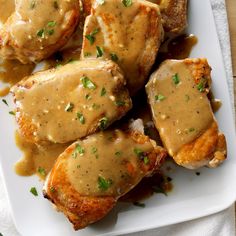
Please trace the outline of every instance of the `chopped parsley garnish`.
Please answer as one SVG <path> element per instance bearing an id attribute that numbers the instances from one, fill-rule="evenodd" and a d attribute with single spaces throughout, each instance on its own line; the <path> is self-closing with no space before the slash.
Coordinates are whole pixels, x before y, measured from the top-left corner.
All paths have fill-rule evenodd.
<path id="1" fill-rule="evenodd" d="M 104 51 L 102 47 L 96 46 L 97 55 L 97 59 L 98 57 L 102 57 L 104 52 Z"/>
<path id="2" fill-rule="evenodd" d="M 30 190 L 30 191 L 34 196 L 38 196 L 38 193 L 36 188 L 34 187 L 33 186 Z"/>
<path id="3" fill-rule="evenodd" d="M 110 53 L 111 60 L 115 62 L 119 61 L 118 60 L 118 56 L 114 53 Z"/>
<path id="4" fill-rule="evenodd" d="M 132 0 L 122 0 L 123 5 L 126 7 L 130 7 L 132 4 Z"/>
<path id="5" fill-rule="evenodd" d="M 90 100 L 91 99 L 91 95 L 90 94 L 86 94 L 85 97 L 86 100 Z"/>
<path id="6" fill-rule="evenodd" d="M 47 31 L 48 35 L 53 35 L 55 31 L 53 30 L 55 29 L 51 29 Z"/>
<path id="7" fill-rule="evenodd" d="M 72 156 L 74 158 L 76 158 L 78 155 L 78 153 L 81 157 L 83 155 L 85 151 L 83 147 L 80 146 L 80 144 L 76 144 L 75 150 L 73 151 Z"/>
<path id="8" fill-rule="evenodd" d="M 133 205 L 144 208 L 145 206 L 145 204 L 143 203 L 138 202 L 134 202 Z"/>
<path id="9" fill-rule="evenodd" d="M 80 79 L 82 83 L 84 88 L 92 89 L 96 89 L 96 86 L 88 77 L 84 76 L 82 77 L 80 78 L 82 79 Z"/>
<path id="10" fill-rule="evenodd" d="M 155 100 L 158 101 L 163 101 L 166 97 L 161 94 L 159 94 L 155 96 Z"/>
<path id="11" fill-rule="evenodd" d="M 100 96 L 102 96 L 106 95 L 106 89 L 103 87 L 101 90 Z"/>
<path id="12" fill-rule="evenodd" d="M 74 104 L 70 102 L 70 103 L 67 104 L 65 108 L 65 111 L 68 112 L 72 112 L 74 107 Z"/>
<path id="13" fill-rule="evenodd" d="M 125 104 L 125 102 L 123 101 L 117 101 L 115 102 L 116 106 L 124 106 Z"/>
<path id="14" fill-rule="evenodd" d="M 10 111 L 9 114 L 15 116 L 15 112 L 14 111 Z"/>
<path id="15" fill-rule="evenodd" d="M 110 179 L 106 180 L 106 179 L 100 176 L 98 178 L 98 188 L 103 191 L 105 191 L 109 189 L 109 188 L 112 184 L 112 180 Z"/>
<path id="16" fill-rule="evenodd" d="M 90 46 L 91 44 L 92 46 L 95 41 L 95 36 L 99 31 L 99 29 L 97 28 L 95 29 L 89 34 L 85 36 L 89 41 L 90 42 Z"/>
<path id="17" fill-rule="evenodd" d="M 53 5 L 55 9 L 59 9 L 59 6 L 57 1 L 55 1 L 54 0 Z"/>
<path id="18" fill-rule="evenodd" d="M 46 172 L 44 168 L 40 167 L 38 169 L 38 173 L 43 176 L 46 176 Z"/>
<path id="19" fill-rule="evenodd" d="M 90 52 L 84 52 L 84 57 L 88 57 L 92 55 Z"/>
<path id="20" fill-rule="evenodd" d="M 32 1 L 31 1 L 30 5 L 30 9 L 34 9 L 36 5 L 36 2 L 34 0 Z"/>
<path id="21" fill-rule="evenodd" d="M 45 30 L 44 29 L 40 29 L 37 33 L 37 36 L 43 38 L 45 38 Z"/>
<path id="22" fill-rule="evenodd" d="M 100 105 L 95 103 L 93 103 L 92 106 L 92 108 L 96 110 L 100 108 Z"/>
<path id="23" fill-rule="evenodd" d="M 4 99 L 2 99 L 2 102 L 6 105 L 8 106 L 8 104 L 6 100 Z"/>
<path id="24" fill-rule="evenodd" d="M 152 186 L 153 191 L 156 193 L 161 193 L 165 195 L 166 197 L 167 195 L 167 194 L 165 190 L 160 186 Z"/>
<path id="25" fill-rule="evenodd" d="M 51 193 L 55 192 L 55 189 L 52 185 L 50 188 L 50 192 L 53 192 Z"/>
<path id="26" fill-rule="evenodd" d="M 81 124 L 85 124 L 85 118 L 82 113 L 78 112 L 77 113 L 77 117 L 79 120 Z"/>
<path id="27" fill-rule="evenodd" d="M 105 0 L 96 0 L 96 1 L 99 5 L 103 5 L 105 2 Z"/>
<path id="28" fill-rule="evenodd" d="M 105 130 L 107 128 L 108 124 L 108 118 L 107 117 L 103 117 L 103 118 L 99 120 L 99 126 L 100 130 Z"/>
<path id="29" fill-rule="evenodd" d="M 134 148 L 134 152 L 139 158 L 143 153 L 143 151 L 142 150 L 138 148 Z"/>
<path id="30" fill-rule="evenodd" d="M 120 151 L 118 151 L 116 152 L 115 153 L 116 156 L 121 156 L 122 154 L 122 152 Z"/>
<path id="31" fill-rule="evenodd" d="M 172 79 L 175 85 L 179 84 L 180 80 L 178 75 L 176 72 L 176 74 L 172 76 Z"/>
<path id="32" fill-rule="evenodd" d="M 148 165 L 146 164 L 149 164 L 150 161 L 148 157 L 146 156 L 143 158 L 144 164 Z"/>
<path id="33" fill-rule="evenodd" d="M 49 21 L 47 25 L 49 27 L 54 27 L 56 24 L 56 22 L 54 21 Z"/>
<path id="34" fill-rule="evenodd" d="M 195 128 L 189 128 L 189 130 L 187 131 L 191 132 L 195 131 Z"/>
<path id="35" fill-rule="evenodd" d="M 197 89 L 201 92 L 205 91 L 204 90 L 204 86 L 203 82 L 201 82 L 197 84 Z"/>

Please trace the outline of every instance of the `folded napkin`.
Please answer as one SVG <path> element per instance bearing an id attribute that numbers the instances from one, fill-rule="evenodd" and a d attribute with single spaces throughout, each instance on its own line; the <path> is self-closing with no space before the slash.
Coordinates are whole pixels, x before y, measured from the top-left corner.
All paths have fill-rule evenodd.
<path id="1" fill-rule="evenodd" d="M 158 228 L 160 229 L 146 231 L 133 234 L 129 234 L 129 236 L 197 236 L 235 236 L 235 214 L 234 205 L 228 209 L 216 214 L 195 220 L 166 227 Z M 232 69 L 230 49 L 230 45 L 228 27 L 227 17 L 224 0 L 211 0 L 213 10 L 217 27 L 219 37 L 225 65 L 230 93 L 231 97 L 232 105 L 233 108 L 234 95 L 233 94 L 233 84 Z M 9 203 L 5 191 L 3 181 L 0 174 L 0 233 L 5 236 L 19 236 L 11 217 Z"/>

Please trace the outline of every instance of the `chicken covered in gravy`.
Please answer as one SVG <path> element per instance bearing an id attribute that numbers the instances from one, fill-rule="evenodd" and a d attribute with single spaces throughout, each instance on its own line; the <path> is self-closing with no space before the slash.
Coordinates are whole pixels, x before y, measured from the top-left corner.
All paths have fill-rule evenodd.
<path id="1" fill-rule="evenodd" d="M 38 143 L 47 141 L 55 143 L 64 143 L 78 139 L 94 132 L 99 129 L 104 130 L 113 122 L 119 119 L 132 107 L 132 103 L 125 85 L 125 81 L 122 73 L 119 67 L 113 61 L 105 61 L 98 59 L 90 59 L 82 61 L 75 61 L 60 67 L 46 71 L 39 72 L 25 79 L 12 88 L 17 109 L 16 114 L 16 118 L 19 128 L 20 133 L 30 142 Z"/>
<path id="2" fill-rule="evenodd" d="M 219 132 L 217 123 L 211 108 L 210 102 L 207 96 L 210 87 L 211 81 L 210 73 L 211 69 L 206 59 L 187 59 L 183 60 L 168 60 L 161 64 L 160 68 L 152 74 L 151 78 L 146 87 L 149 103 L 151 107 L 154 122 L 159 132 L 164 145 L 168 151 L 169 155 L 172 156 L 176 163 L 187 168 L 194 169 L 204 166 L 215 167 L 224 161 L 226 157 L 226 143 L 224 135 Z"/>

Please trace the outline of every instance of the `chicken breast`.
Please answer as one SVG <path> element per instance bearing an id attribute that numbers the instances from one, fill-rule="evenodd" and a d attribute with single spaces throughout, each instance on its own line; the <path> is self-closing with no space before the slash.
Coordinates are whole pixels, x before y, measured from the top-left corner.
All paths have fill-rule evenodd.
<path id="1" fill-rule="evenodd" d="M 39 1 L 25 0 L 17 0 L 14 13 L 10 16 L 4 25 L 0 30 L 0 56 L 5 59 L 17 59 L 24 63 L 36 62 L 48 57 L 67 43 L 79 21 L 80 9 L 80 1 L 76 0 L 64 1 L 60 0 L 54 1 L 43 0 Z"/>
<path id="2" fill-rule="evenodd" d="M 158 70 L 153 73 L 150 80 L 146 86 L 149 103 L 151 107 L 154 123 L 159 132 L 164 145 L 167 149 L 170 156 L 172 156 L 176 163 L 190 169 L 195 169 L 206 165 L 210 167 L 216 167 L 226 159 L 226 143 L 224 135 L 219 132 L 216 120 L 212 111 L 207 95 L 209 91 L 211 80 L 210 73 L 211 69 L 206 59 L 186 59 L 184 60 L 168 60 L 162 63 Z"/>
<path id="3" fill-rule="evenodd" d="M 157 4 L 160 6 L 161 16 L 162 14 L 163 25 L 165 32 L 180 33 L 186 28 L 187 24 L 187 0 L 147 0 L 151 2 Z"/>
<path id="4" fill-rule="evenodd" d="M 74 61 L 58 68 L 36 73 L 20 82 L 12 88 L 12 91 L 16 105 L 16 118 L 21 135 L 31 142 L 38 143 L 48 141 L 55 143 L 64 143 L 78 139 L 94 132 L 99 129 L 103 130 L 108 127 L 111 123 L 120 118 L 132 107 L 132 103 L 125 85 L 125 81 L 118 65 L 111 61 L 105 61 L 97 59 L 90 59 L 82 61 Z"/>
<path id="5" fill-rule="evenodd" d="M 45 183 L 43 192 L 45 197 L 54 203 L 58 210 L 63 212 L 73 224 L 75 230 L 81 229 L 103 218 L 115 205 L 118 199 L 139 183 L 145 176 L 149 176 L 158 170 L 166 155 L 166 151 L 163 148 L 156 146 L 155 142 L 151 140 L 146 136 L 139 132 L 130 130 L 125 132 L 121 130 L 115 129 L 97 133 L 76 142 L 66 149 L 59 157 L 56 162 Z"/>
<path id="6" fill-rule="evenodd" d="M 131 94 L 134 94 L 144 85 L 151 68 L 154 62 L 161 42 L 163 38 L 163 31 L 159 9 L 157 5 L 141 0 L 133 0 L 130 4 L 125 1 L 107 0 L 102 5 L 97 1 L 94 2 L 91 12 L 91 15 L 86 18 L 85 24 L 81 57 L 83 59 L 87 57 L 99 57 L 108 58 L 118 63 L 123 70 L 127 81 L 128 88 Z"/>

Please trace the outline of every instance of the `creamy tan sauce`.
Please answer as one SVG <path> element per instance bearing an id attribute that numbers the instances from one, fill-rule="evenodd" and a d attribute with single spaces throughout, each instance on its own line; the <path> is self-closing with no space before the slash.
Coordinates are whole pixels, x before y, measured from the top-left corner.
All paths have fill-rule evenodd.
<path id="1" fill-rule="evenodd" d="M 157 72 L 153 74 L 151 80 L 148 85 L 147 89 L 149 96 L 149 100 L 151 104 L 156 126 L 158 129 L 163 142 L 171 156 L 175 155 L 181 147 L 197 138 L 201 133 L 207 129 L 214 119 L 210 104 L 206 94 L 199 91 L 192 77 L 191 72 L 183 62 L 174 61 L 170 61 L 167 63 L 163 64 Z M 180 82 L 175 84 L 172 77 L 177 74 Z M 157 100 L 157 96 L 162 98 Z"/>
<path id="2" fill-rule="evenodd" d="M 0 21 L 1 23 L 5 23 L 5 22 L 10 15 L 14 12 L 15 6 L 15 0 L 0 0 Z"/>
<path id="3" fill-rule="evenodd" d="M 85 37 L 84 38 L 83 47 L 81 56 L 82 58 L 89 57 L 97 57 L 97 46 L 102 47 L 104 52 L 103 57 L 111 59 L 111 54 L 115 54 L 117 57 L 116 61 L 121 67 L 126 75 L 128 87 L 132 93 L 141 88 L 145 82 L 144 73 L 147 68 L 152 61 L 152 57 L 154 57 L 162 35 L 161 27 L 156 29 L 156 35 L 149 35 L 151 25 L 150 18 L 156 16 L 157 22 L 161 20 L 156 6 L 145 1 L 141 3 L 137 2 L 133 2 L 131 6 L 125 7 L 122 1 L 110 0 L 103 5 L 95 4 L 94 10 L 92 11 L 94 14 L 86 18 L 84 36 L 92 36 L 95 38 L 94 43 L 92 43 Z M 142 60 L 143 56 L 148 59 L 144 62 Z M 95 29 L 99 29 L 97 33 L 93 34 Z"/>
<path id="4" fill-rule="evenodd" d="M 88 60 L 84 61 L 74 61 L 62 67 L 48 71 L 38 73 L 32 76 L 26 81 L 22 82 L 12 89 L 15 94 L 17 105 L 24 113 L 25 117 L 29 117 L 36 128 L 33 136 L 38 140 L 42 140 L 60 143 L 64 143 L 85 136 L 103 123 L 105 128 L 113 121 L 118 118 L 125 110 L 129 110 L 131 106 L 131 102 L 127 91 L 124 87 L 124 80 L 123 76 L 117 68 L 115 64 L 99 60 Z"/>
<path id="5" fill-rule="evenodd" d="M 15 164 L 15 171 L 18 175 L 23 176 L 29 176 L 35 174 L 37 174 L 41 179 L 45 179 L 46 176 L 49 172 L 53 166 L 55 161 L 60 154 L 66 149 L 69 144 L 53 144 L 42 146 L 37 146 L 24 140 L 19 134 L 17 131 L 15 136 L 17 145 L 23 153 L 23 157 Z"/>
<path id="6" fill-rule="evenodd" d="M 0 81 L 9 85 L 4 85 L 4 89 L 0 89 L 0 96 L 5 96 L 8 94 L 10 87 L 18 82 L 26 76 L 30 75 L 36 66 L 33 64 L 24 65 L 19 62 L 15 60 L 1 60 L 0 63 Z"/>
<path id="7" fill-rule="evenodd" d="M 137 143 L 129 136 L 123 132 L 118 130 L 113 131 L 107 131 L 103 133 L 97 133 L 82 141 L 77 142 L 77 147 L 83 148 L 83 153 L 75 155 L 73 154 L 68 158 L 67 169 L 67 173 L 70 181 L 74 188 L 82 195 L 96 196 L 105 195 L 120 196 L 127 192 L 143 178 L 145 174 L 140 167 L 141 160 L 135 152 L 135 149 L 142 151 L 143 155 L 153 150 L 153 147 L 149 140 L 142 144 Z M 103 178 L 108 184 L 110 186 L 105 189 L 99 185 L 99 178 Z"/>

